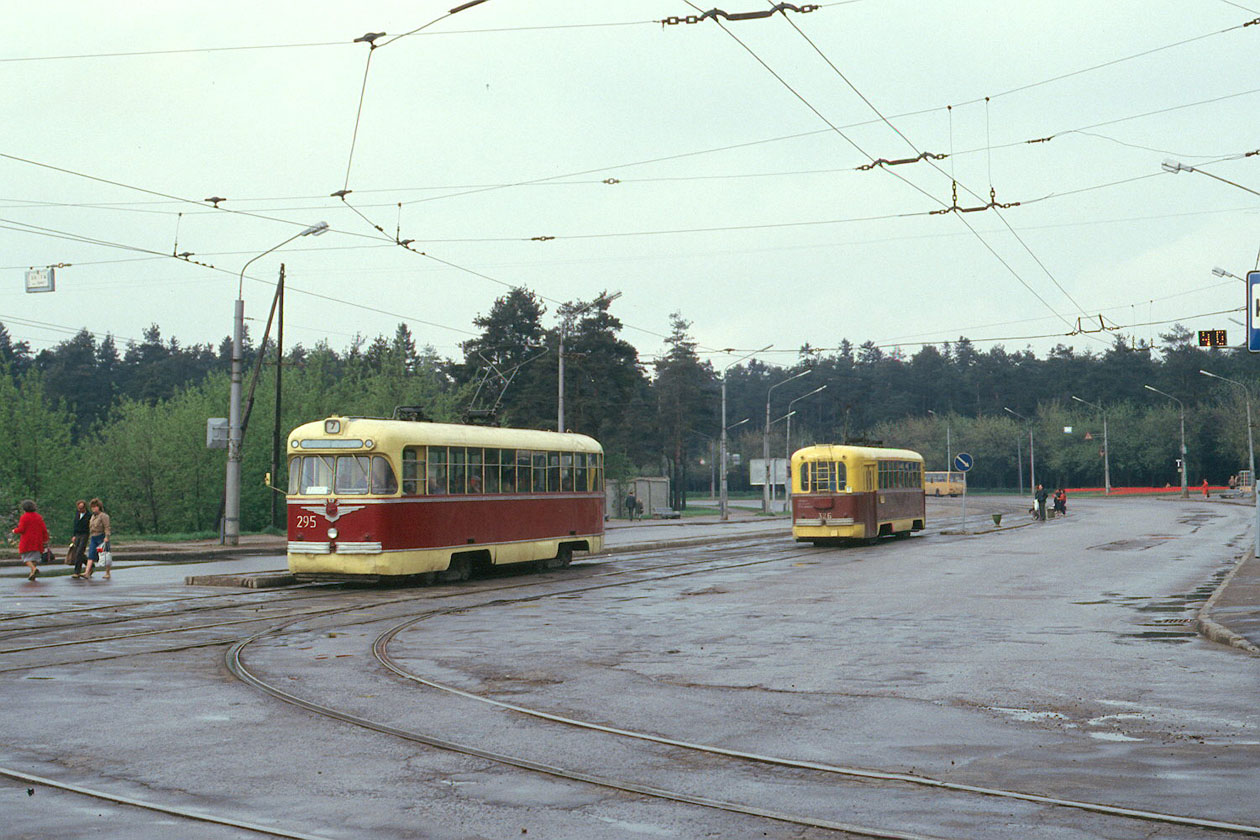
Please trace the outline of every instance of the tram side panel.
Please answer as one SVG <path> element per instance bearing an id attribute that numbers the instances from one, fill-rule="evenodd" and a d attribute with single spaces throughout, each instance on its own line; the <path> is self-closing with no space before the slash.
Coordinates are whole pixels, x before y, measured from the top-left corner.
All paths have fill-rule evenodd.
<path id="1" fill-rule="evenodd" d="M 563 544 L 596 553 L 603 548 L 603 496 L 594 495 L 517 498 L 450 496 L 413 498 L 338 500 L 290 500 L 288 505 L 289 569 L 298 574 L 407 575 L 446 570 L 453 554 L 485 549 L 494 564 L 525 562 L 555 557 Z"/>

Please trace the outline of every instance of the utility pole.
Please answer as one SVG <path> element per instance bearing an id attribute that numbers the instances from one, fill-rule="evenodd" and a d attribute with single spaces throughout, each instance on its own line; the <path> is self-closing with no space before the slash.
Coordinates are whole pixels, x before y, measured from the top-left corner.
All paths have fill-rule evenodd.
<path id="1" fill-rule="evenodd" d="M 280 474 L 281 430 L 283 346 L 285 267 L 282 262 L 277 290 L 278 310 L 276 350 L 275 393 L 271 471 L 273 485 L 279 485 L 281 480 Z M 278 494 L 274 492 L 271 495 L 271 525 L 278 528 L 278 509 L 279 503 Z"/>

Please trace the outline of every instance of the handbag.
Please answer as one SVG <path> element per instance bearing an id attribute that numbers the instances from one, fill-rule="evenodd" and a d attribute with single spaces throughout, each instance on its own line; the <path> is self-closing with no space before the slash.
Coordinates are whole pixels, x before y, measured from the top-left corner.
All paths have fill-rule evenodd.
<path id="1" fill-rule="evenodd" d="M 56 560 L 54 552 L 49 548 L 45 548 L 41 554 L 41 564 L 48 564 L 55 563 Z"/>
<path id="2" fill-rule="evenodd" d="M 112 550 L 100 550 L 99 553 L 101 567 L 107 570 L 110 570 L 112 566 Z"/>

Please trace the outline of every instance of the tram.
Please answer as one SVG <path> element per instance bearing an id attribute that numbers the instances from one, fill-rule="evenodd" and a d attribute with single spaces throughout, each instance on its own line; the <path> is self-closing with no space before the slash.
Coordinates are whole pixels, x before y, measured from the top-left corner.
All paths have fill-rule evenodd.
<path id="1" fill-rule="evenodd" d="M 925 503 L 923 459 L 918 452 L 900 449 L 825 444 L 803 448 L 792 454 L 792 495 L 793 536 L 799 542 L 811 542 L 816 545 L 853 539 L 870 541 L 882 536 L 906 536 L 925 527 Z"/>
<path id="2" fill-rule="evenodd" d="M 287 548 L 289 570 L 300 579 L 395 578 L 422 575 L 428 580 L 464 580 L 479 566 L 537 562 L 548 569 L 568 565 L 575 551 L 599 552 L 603 548 L 605 506 L 602 446 L 592 438 L 577 434 L 412 421 L 333 416 L 295 428 L 288 437 Z"/>

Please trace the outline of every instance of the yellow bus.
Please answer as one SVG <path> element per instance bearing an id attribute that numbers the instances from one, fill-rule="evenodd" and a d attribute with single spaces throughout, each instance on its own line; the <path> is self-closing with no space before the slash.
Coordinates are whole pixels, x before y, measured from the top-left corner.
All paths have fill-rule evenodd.
<path id="1" fill-rule="evenodd" d="M 951 471 L 930 471 L 924 473 L 926 494 L 930 496 L 946 496 L 955 497 L 964 493 L 966 489 L 966 473 Z"/>

